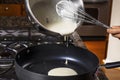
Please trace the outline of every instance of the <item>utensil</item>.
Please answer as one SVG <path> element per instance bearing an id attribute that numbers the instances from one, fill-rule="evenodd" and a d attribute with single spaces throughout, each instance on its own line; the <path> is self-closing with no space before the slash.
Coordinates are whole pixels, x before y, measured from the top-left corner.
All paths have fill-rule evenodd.
<path id="1" fill-rule="evenodd" d="M 80 21 L 78 20 L 83 21 L 89 23 L 95 24 L 106 28 L 110 28 L 110 27 L 106 25 L 94 18 L 88 14 L 83 10 L 79 8 L 76 8 L 76 6 L 73 2 L 69 0 L 70 1 L 64 1 L 63 0 L 59 1 L 56 5 L 56 11 L 60 17 L 61 16 L 64 20 L 66 18 L 71 19 L 76 21 Z"/>
<path id="2" fill-rule="evenodd" d="M 89 51 L 86 49 L 80 48 L 75 46 L 71 44 L 70 43 L 68 47 L 67 48 L 66 44 L 42 44 L 38 46 L 33 46 L 25 49 L 17 53 L 15 60 L 15 67 L 16 73 L 18 77 L 19 80 L 94 80 L 95 76 L 94 75 L 99 65 L 99 62 L 97 57 Z M 58 73 L 57 73 L 54 75 L 49 75 L 50 71 L 57 68 L 66 68 L 74 70 L 77 74 L 73 75 L 70 73 L 72 75 L 69 75 L 65 76 L 61 74 L 63 76 L 57 76 Z"/>

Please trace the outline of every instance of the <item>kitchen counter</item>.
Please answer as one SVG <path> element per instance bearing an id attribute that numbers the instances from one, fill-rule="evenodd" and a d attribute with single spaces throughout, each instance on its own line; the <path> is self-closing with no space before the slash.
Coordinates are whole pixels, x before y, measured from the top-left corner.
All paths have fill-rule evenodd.
<path id="1" fill-rule="evenodd" d="M 116 69 L 105 69 L 105 73 L 109 80 L 120 80 L 120 70 Z"/>

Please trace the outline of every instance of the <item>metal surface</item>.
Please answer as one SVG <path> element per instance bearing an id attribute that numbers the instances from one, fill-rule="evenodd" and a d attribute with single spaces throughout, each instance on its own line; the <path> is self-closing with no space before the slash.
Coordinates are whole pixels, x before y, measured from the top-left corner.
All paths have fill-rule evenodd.
<path id="1" fill-rule="evenodd" d="M 73 32 L 74 32 L 74 31 L 78 26 L 79 25 L 81 24 L 81 21 L 74 21 L 70 19 L 64 19 L 59 16 L 56 12 L 56 6 L 57 2 L 61 1 L 59 0 L 25 0 L 26 8 L 26 9 L 28 13 L 29 18 L 34 25 L 37 26 L 38 30 L 42 27 L 43 28 L 46 30 L 53 32 L 58 33 L 62 35 L 67 35 Z M 78 8 L 84 9 L 83 2 L 82 0 L 71 0 L 76 6 Z"/>
<path id="2" fill-rule="evenodd" d="M 72 4 L 74 3 L 70 1 L 59 1 L 56 5 L 56 10 L 59 16 L 63 17 L 61 18 L 66 18 L 76 21 L 80 21 L 78 20 L 82 21 L 93 24 L 95 24 L 102 27 L 109 28 L 110 28 L 110 27 L 106 25 L 94 18 L 88 14 L 83 10 L 81 9 L 76 9 L 76 5 Z"/>

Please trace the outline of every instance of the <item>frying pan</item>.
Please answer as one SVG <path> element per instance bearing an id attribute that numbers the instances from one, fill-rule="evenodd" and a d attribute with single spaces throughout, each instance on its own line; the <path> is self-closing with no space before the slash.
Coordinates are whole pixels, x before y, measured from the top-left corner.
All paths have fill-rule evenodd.
<path id="1" fill-rule="evenodd" d="M 16 73 L 19 79 L 22 80 L 68 80 L 66 79 L 71 80 L 94 80 L 94 75 L 96 71 L 97 67 L 98 69 L 99 63 L 98 58 L 91 52 L 86 49 L 81 48 L 77 47 L 73 46 L 75 45 L 69 44 L 68 48 L 65 44 L 42 44 L 38 46 L 33 46 L 25 49 L 19 52 L 16 56 L 15 63 L 16 69 Z M 64 76 L 60 76 L 48 75 L 48 72 L 53 69 L 56 68 L 61 68 L 59 67 L 69 68 L 75 70 L 77 73 L 77 75 Z M 67 64 L 66 62 L 67 60 Z"/>
<path id="2" fill-rule="evenodd" d="M 99 67 L 100 67 L 98 58 L 91 52 L 89 50 L 74 46 L 73 44 L 69 44 L 69 46 L 66 46 L 66 44 L 42 44 L 38 46 L 32 46 L 28 48 L 26 48 L 18 52 L 15 59 L 15 69 L 17 76 L 19 80 L 95 80 L 95 73 Z M 60 76 L 53 75 L 49 75 L 49 71 L 56 68 L 67 68 L 72 69 L 78 74 L 74 75 Z M 105 66 L 107 68 L 111 68 L 120 67 L 120 62 L 116 62 L 112 63 L 108 63 L 101 66 Z M 67 64 L 66 62 L 67 60 Z"/>

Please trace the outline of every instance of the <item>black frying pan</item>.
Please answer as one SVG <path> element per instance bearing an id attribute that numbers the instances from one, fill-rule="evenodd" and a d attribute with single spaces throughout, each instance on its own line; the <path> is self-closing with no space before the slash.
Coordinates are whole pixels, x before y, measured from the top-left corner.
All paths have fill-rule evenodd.
<path id="1" fill-rule="evenodd" d="M 71 44 L 70 43 L 68 47 L 64 44 L 41 44 L 41 45 L 30 47 L 23 50 L 17 53 L 15 60 L 15 68 L 17 76 L 19 79 L 20 80 L 95 80 L 95 74 L 96 70 L 100 67 L 98 59 L 94 54 L 86 49 L 80 48 L 75 46 Z M 63 76 L 49 76 L 48 73 L 51 69 L 58 68 L 60 67 L 63 67 L 70 68 L 74 70 L 78 73 L 77 75 Z M 105 66 L 107 68 L 111 68 L 120 67 L 120 62 L 116 62 L 112 63 L 109 63 L 102 66 Z M 67 59 L 67 63 L 66 65 L 66 61 Z"/>
<path id="2" fill-rule="evenodd" d="M 20 80 L 79 80 L 93 80 L 94 76 L 94 74 L 99 65 L 99 63 L 98 59 L 94 54 L 89 51 L 88 50 L 77 47 L 71 44 L 70 44 L 67 48 L 65 44 L 42 44 L 42 45 L 31 47 L 23 50 L 16 55 L 16 71 L 17 75 Z M 65 67 L 73 69 L 78 73 L 78 75 L 66 76 L 48 76 L 48 71 L 55 68 L 59 68 L 57 67 Z M 66 61 L 67 59 L 68 63 L 66 65 Z"/>

